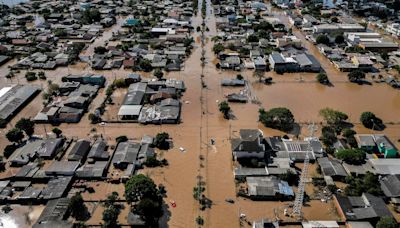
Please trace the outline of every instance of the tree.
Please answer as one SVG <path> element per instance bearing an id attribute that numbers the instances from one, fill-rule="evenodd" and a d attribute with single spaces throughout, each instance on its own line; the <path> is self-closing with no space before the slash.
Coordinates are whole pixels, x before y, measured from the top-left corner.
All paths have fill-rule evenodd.
<path id="1" fill-rule="evenodd" d="M 293 129 L 294 121 L 295 123 L 294 117 L 290 110 L 286 108 L 280 107 L 278 108 L 274 108 L 269 110 L 268 112 L 263 109 L 259 109 L 259 121 L 265 125 L 267 127 L 280 130 L 283 131 L 289 131 Z"/>
<path id="2" fill-rule="evenodd" d="M 330 42 L 329 37 L 327 35 L 321 34 L 322 35 L 318 35 L 316 39 L 316 42 L 319 44 L 324 44 L 328 45 Z"/>
<path id="3" fill-rule="evenodd" d="M 10 130 L 9 130 L 6 135 L 6 138 L 11 142 L 13 142 L 20 143 L 24 137 L 23 132 L 18 128 L 14 128 Z"/>
<path id="4" fill-rule="evenodd" d="M 59 28 L 54 31 L 54 35 L 57 37 L 66 37 L 68 34 L 66 30 L 61 28 Z"/>
<path id="5" fill-rule="evenodd" d="M 363 112 L 360 117 L 360 120 L 364 127 L 371 129 L 381 129 L 383 125 L 383 121 L 380 118 L 376 117 L 374 113 L 370 112 Z"/>
<path id="6" fill-rule="evenodd" d="M 119 208 L 113 205 L 106 207 L 104 211 L 103 212 L 102 218 L 104 222 L 103 226 L 101 227 L 108 228 L 117 227 L 117 224 L 118 216 L 120 212 Z"/>
<path id="7" fill-rule="evenodd" d="M 32 81 L 37 80 L 37 77 L 35 72 L 34 72 L 29 71 L 25 73 L 25 77 L 27 80 L 28 81 Z"/>
<path id="8" fill-rule="evenodd" d="M 353 70 L 355 71 L 351 71 L 348 75 L 348 78 L 350 82 L 359 82 L 363 79 L 365 78 L 365 73 L 359 70 Z"/>
<path id="9" fill-rule="evenodd" d="M 316 78 L 319 83 L 327 85 L 325 84 L 329 84 L 329 79 L 327 75 L 328 74 L 322 73 L 318 73 L 320 74 L 317 74 Z"/>
<path id="10" fill-rule="evenodd" d="M 38 71 L 38 75 L 39 79 L 44 80 L 48 79 L 47 78 L 46 75 L 44 71 L 40 71 L 39 73 Z"/>
<path id="11" fill-rule="evenodd" d="M 229 106 L 228 102 L 224 101 L 223 101 L 219 103 L 219 110 L 222 114 L 223 113 L 225 119 L 229 119 L 229 114 L 231 110 L 230 106 Z"/>
<path id="12" fill-rule="evenodd" d="M 98 116 L 92 113 L 91 112 L 88 116 L 88 118 L 91 122 L 91 124 L 95 124 L 101 122 L 101 118 Z"/>
<path id="13" fill-rule="evenodd" d="M 58 128 L 53 128 L 52 131 L 55 135 L 56 133 L 56 137 L 59 138 L 62 133 L 62 132 L 63 131 Z"/>
<path id="14" fill-rule="evenodd" d="M 156 224 L 158 219 L 162 216 L 163 212 L 162 207 L 162 201 L 160 200 L 155 200 L 148 198 L 144 198 L 137 204 L 135 208 L 138 214 L 142 216 L 146 223 L 150 225 Z"/>
<path id="15" fill-rule="evenodd" d="M 383 218 L 382 216 L 376 225 L 376 228 L 397 228 L 398 226 L 397 222 L 391 217 L 387 216 L 383 216 Z"/>
<path id="16" fill-rule="evenodd" d="M 117 192 L 113 192 L 109 195 L 108 195 L 104 203 L 104 206 L 107 207 L 113 206 L 116 200 L 117 202 L 119 195 Z"/>
<path id="17" fill-rule="evenodd" d="M 348 118 L 348 115 L 342 112 L 335 110 L 331 108 L 324 108 L 319 111 L 319 115 L 322 116 L 325 121 L 330 125 L 335 125 L 344 123 Z"/>
<path id="18" fill-rule="evenodd" d="M 356 140 L 354 136 L 356 133 L 357 132 L 351 129 L 347 128 L 343 130 L 342 135 L 344 138 L 345 136 L 346 141 L 352 148 L 356 148 L 358 145 Z"/>
<path id="19" fill-rule="evenodd" d="M 383 194 L 383 193 L 380 186 L 379 177 L 373 173 L 367 172 L 362 178 L 360 177 L 356 177 L 350 176 L 346 177 L 346 181 L 347 185 L 344 192 L 347 196 L 359 196 L 363 194 L 364 193 L 368 193 L 379 196 Z"/>
<path id="20" fill-rule="evenodd" d="M 107 48 L 106 48 L 102 46 L 98 46 L 94 48 L 94 52 L 97 54 L 103 54 L 107 52 L 108 51 Z"/>
<path id="21" fill-rule="evenodd" d="M 123 135 L 116 137 L 116 142 L 119 143 L 128 141 L 128 140 L 127 136 Z"/>
<path id="22" fill-rule="evenodd" d="M 332 146 L 337 140 L 336 133 L 334 128 L 329 126 L 324 126 L 322 129 L 322 134 L 321 138 L 320 138 L 323 144 L 328 147 Z"/>
<path id="23" fill-rule="evenodd" d="M 158 80 L 162 79 L 162 78 L 164 74 L 160 69 L 156 69 L 153 74 L 154 74 L 154 75 Z"/>
<path id="24" fill-rule="evenodd" d="M 30 138 L 33 135 L 34 131 L 34 122 L 29 119 L 25 118 L 21 118 L 16 124 L 15 127 L 25 132 L 25 134 L 29 136 Z"/>
<path id="25" fill-rule="evenodd" d="M 213 52 L 216 54 L 217 54 L 225 50 L 225 49 L 224 45 L 223 45 L 219 43 L 215 44 L 214 44 L 213 48 Z"/>
<path id="26" fill-rule="evenodd" d="M 332 17 L 331 20 L 332 23 L 338 23 L 339 21 L 340 20 L 336 17 Z"/>
<path id="27" fill-rule="evenodd" d="M 82 197 L 80 193 L 76 193 L 75 195 L 71 197 L 69 204 L 69 208 L 71 212 L 71 216 L 78 220 L 83 220 L 86 218 L 87 214 L 87 209 L 85 205 Z"/>
<path id="28" fill-rule="evenodd" d="M 344 43 L 345 39 L 343 35 L 337 35 L 335 38 L 335 42 L 336 44 L 340 44 Z"/>
<path id="29" fill-rule="evenodd" d="M 349 164 L 353 164 L 356 165 L 364 163 L 366 158 L 366 152 L 361 149 L 356 148 L 354 149 L 343 149 L 338 151 L 335 155 L 337 158 L 342 160 Z"/>
<path id="30" fill-rule="evenodd" d="M 170 146 L 169 141 L 168 143 L 169 135 L 169 134 L 165 132 L 161 132 L 156 135 L 153 145 L 154 146 L 160 149 L 164 150 L 168 150 Z"/>
<path id="31" fill-rule="evenodd" d="M 297 185 L 299 180 L 299 176 L 295 173 L 289 170 L 284 174 L 279 175 L 279 178 L 284 181 L 288 182 L 289 185 Z"/>
<path id="32" fill-rule="evenodd" d="M 145 71 L 146 72 L 150 72 L 153 68 L 151 64 L 151 61 L 150 60 L 141 58 L 140 60 L 139 58 L 139 62 L 138 64 L 141 70 Z"/>
<path id="33" fill-rule="evenodd" d="M 128 85 L 125 80 L 126 79 L 116 79 L 113 83 L 113 85 L 117 88 L 126 88 Z M 111 92 L 110 96 L 112 94 Z"/>
<path id="34" fill-rule="evenodd" d="M 147 176 L 146 176 L 142 174 L 138 174 L 138 175 L 133 176 L 126 182 L 125 187 L 125 196 L 127 201 L 131 203 L 136 203 L 143 199 L 144 198 L 156 199 L 159 197 L 157 187 L 153 180 Z"/>
<path id="35" fill-rule="evenodd" d="M 14 152 L 18 147 L 14 144 L 9 144 L 11 145 L 7 145 L 4 149 L 4 152 L 3 153 L 4 157 L 9 158 Z"/>
<path id="36" fill-rule="evenodd" d="M 257 35 L 251 34 L 253 35 L 249 35 L 247 39 L 247 42 L 252 43 L 258 42 L 259 40 L 259 39 Z"/>
<path id="37" fill-rule="evenodd" d="M 236 77 L 237 80 L 243 80 L 244 79 L 242 75 L 240 74 L 239 73 Z"/>

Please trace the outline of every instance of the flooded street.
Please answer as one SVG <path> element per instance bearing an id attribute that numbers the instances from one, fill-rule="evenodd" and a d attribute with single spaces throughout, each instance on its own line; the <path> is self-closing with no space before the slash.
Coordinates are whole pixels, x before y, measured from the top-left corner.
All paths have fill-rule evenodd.
<path id="1" fill-rule="evenodd" d="M 318 59 L 333 83 L 332 88 L 315 83 L 315 74 L 301 73 L 278 75 L 272 72 L 266 72 L 265 77 L 273 77 L 274 84 L 268 86 L 258 82 L 251 70 L 241 72 L 250 85 L 261 104 L 230 104 L 235 120 L 225 120 L 218 109 L 218 102 L 224 99 L 225 94 L 240 90 L 236 88 L 221 88 L 220 81 L 224 78 L 235 78 L 238 72 L 231 71 L 220 71 L 214 66 L 215 57 L 212 51 L 213 43 L 209 40 L 217 34 L 215 22 L 216 18 L 212 13 L 211 1 L 207 0 L 207 11 L 206 24 L 209 29 L 206 33 L 205 54 L 207 64 L 203 71 L 206 88 L 202 88 L 201 79 L 202 70 L 200 63 L 201 54 L 200 33 L 193 33 L 196 43 L 192 53 L 186 62 L 183 72 L 167 72 L 165 77 L 184 80 L 187 89 L 182 98 L 182 123 L 178 125 L 142 125 L 134 123 L 107 123 L 103 127 L 90 124 L 86 114 L 78 124 L 62 124 L 58 126 L 66 137 L 88 138 L 92 136 L 91 132 L 93 128 L 108 140 L 109 145 L 115 145 L 116 136 L 125 135 L 132 139 L 141 138 L 144 134 L 153 135 L 165 131 L 172 137 L 174 148 L 162 154 L 168 160 L 169 166 L 161 168 L 147 168 L 141 171 L 154 179 L 157 184 L 163 184 L 168 192 L 165 202 L 176 201 L 177 208 L 169 207 L 168 226 L 176 228 L 195 227 L 195 219 L 200 213 L 205 221 L 205 227 L 239 227 L 239 214 L 244 213 L 250 221 L 266 218 L 275 219 L 274 209 L 278 210 L 280 218 L 285 219 L 281 210 L 288 202 L 256 202 L 236 196 L 236 185 L 233 175 L 233 165 L 230 139 L 237 136 L 240 129 L 260 128 L 266 136 L 286 134 L 263 126 L 258 121 L 258 108 L 287 107 L 292 111 L 298 123 L 319 123 L 323 120 L 317 115 L 320 109 L 329 107 L 348 113 L 351 122 L 355 123 L 355 130 L 359 133 L 368 133 L 373 132 L 359 125 L 359 115 L 365 111 L 372 111 L 386 123 L 391 122 L 383 132 L 399 147 L 400 129 L 400 91 L 393 89 L 385 84 L 360 85 L 348 83 L 347 74 L 337 71 L 333 66 L 298 30 L 294 29 L 294 34 L 303 41 L 306 48 Z M 62 75 L 92 72 L 105 75 L 109 83 L 116 78 L 125 78 L 131 70 L 90 71 L 86 63 L 78 63 L 69 67 L 62 67 L 52 71 L 46 71 L 47 79 L 60 84 Z M 303 209 L 306 220 L 336 220 L 337 216 L 332 202 L 325 203 L 314 199 Z M 34 100 L 15 116 L 7 128 L 0 131 L 0 151 L 8 144 L 5 134 L 22 117 L 34 117 L 43 107 L 41 93 Z M 193 197 L 193 191 L 199 174 L 204 177 L 207 197 L 213 201 L 212 208 L 200 212 L 198 204 Z M 123 185 L 114 185 L 106 183 L 93 184 L 96 193 L 83 195 L 85 200 L 101 200 L 106 194 L 116 191 L 123 195 Z M 24 70 L 11 80 L 5 78 L 9 66 L 17 61 L 13 60 L 0 67 L 0 82 L 1 86 L 26 82 Z M 103 45 L 122 24 L 123 20 L 119 17 L 118 25 L 106 30 L 101 38 L 95 40 L 81 55 L 92 55 L 95 47 Z M 48 124 L 36 124 L 35 134 L 44 136 L 54 127 Z M 104 88 L 91 104 L 90 110 L 94 110 L 104 99 Z M 201 24 L 201 12 L 191 21 L 195 28 Z M 46 90 L 47 82 L 38 80 L 31 83 L 40 85 Z M 102 206 L 95 210 L 95 218 L 101 219 Z M 286 18 L 282 13 L 276 12 L 277 17 L 288 23 Z M 19 219 L 17 227 L 30 227 Z M 13 169 L 8 169 L 2 176 L 12 175 Z M 226 203 L 227 197 L 235 200 L 234 204 Z M 120 217 L 125 224 L 127 210 Z M 200 153 L 205 156 L 204 162 L 199 159 Z M 215 139 L 215 145 L 210 145 L 210 139 Z M 180 152 L 179 147 L 185 148 L 185 152 Z M 92 217 L 92 224 L 99 223 Z M 112 95 L 123 97 L 123 93 Z M 299 82 L 300 76 L 305 82 Z M 108 119 L 117 118 L 111 115 Z M 200 169 L 200 161 L 204 167 Z M 18 215 L 24 215 L 22 210 Z"/>

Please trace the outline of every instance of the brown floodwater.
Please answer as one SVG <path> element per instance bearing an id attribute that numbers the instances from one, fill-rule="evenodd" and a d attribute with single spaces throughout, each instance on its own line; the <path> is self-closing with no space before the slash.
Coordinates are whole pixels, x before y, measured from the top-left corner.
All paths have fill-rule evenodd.
<path id="1" fill-rule="evenodd" d="M 196 43 L 192 54 L 185 63 L 184 71 L 166 73 L 166 77 L 184 80 L 187 88 L 182 99 L 182 123 L 178 125 L 141 125 L 133 123 L 108 123 L 104 126 L 91 125 L 85 115 L 79 124 L 61 124 L 59 127 L 67 137 L 88 138 L 96 134 L 103 134 L 110 144 L 115 144 L 115 137 L 126 134 L 130 139 L 139 138 L 145 134 L 154 135 L 162 131 L 168 132 L 174 141 L 174 148 L 162 154 L 169 162 L 168 167 L 141 170 L 157 182 L 166 186 L 167 196 L 165 200 L 167 204 L 172 200 L 176 202 L 177 208 L 169 207 L 170 218 L 168 222 L 170 227 L 195 227 L 195 217 L 199 215 L 204 217 L 207 227 L 239 227 L 239 214 L 244 213 L 250 221 L 266 218 L 275 219 L 274 208 L 278 210 L 281 218 L 286 219 L 282 214 L 283 208 L 287 206 L 287 202 L 256 202 L 236 197 L 236 188 L 233 176 L 232 159 L 229 139 L 238 135 L 238 131 L 243 128 L 259 128 L 267 135 L 283 135 L 283 132 L 263 127 L 258 121 L 258 108 L 289 107 L 298 122 L 321 122 L 318 112 L 321 108 L 330 107 L 347 113 L 352 122 L 357 122 L 362 111 L 372 111 L 386 122 L 399 122 L 400 104 L 399 91 L 382 84 L 374 84 L 369 87 L 346 83 L 346 75 L 335 70 L 326 59 L 315 54 L 327 72 L 332 81 L 337 81 L 333 87 L 322 86 L 314 81 L 315 74 L 304 73 L 279 75 L 270 72 L 265 75 L 270 76 L 277 82 L 269 86 L 258 83 L 251 70 L 241 72 L 248 81 L 254 96 L 259 100 L 261 104 L 230 104 L 235 118 L 229 121 L 224 119 L 218 110 L 218 102 L 224 99 L 224 95 L 231 92 L 238 92 L 240 88 L 222 88 L 219 81 L 223 78 L 234 78 L 238 72 L 217 70 L 213 62 L 215 58 L 212 52 L 213 42 L 207 41 L 205 45 L 207 65 L 202 73 L 200 64 L 201 50 L 200 44 Z M 108 79 L 123 78 L 131 71 L 122 69 L 110 71 L 92 71 L 82 62 L 69 67 L 58 68 L 53 71 L 46 71 L 47 78 L 59 84 L 62 76 L 71 73 L 94 72 L 104 74 Z M 331 202 L 325 203 L 313 199 L 303 210 L 306 219 L 335 220 L 337 216 Z M 14 118 L 8 128 L 0 132 L 0 152 L 8 143 L 4 134 L 22 117 L 34 117 L 42 107 L 42 99 L 40 94 Z M 84 193 L 84 199 L 97 201 L 104 198 L 113 191 L 117 191 L 122 196 L 124 186 L 103 182 L 91 182 L 87 184 L 96 189 L 94 194 Z M 193 198 L 193 188 L 196 184 L 198 174 L 202 176 L 206 187 L 205 195 L 213 201 L 212 208 L 202 212 Z M 8 71 L 7 66 L 13 63 L 12 61 L 0 68 L 0 85 L 7 85 L 11 83 L 26 83 L 24 76 L 25 71 L 21 71 L 11 82 L 3 77 Z M 400 125 L 388 125 L 384 131 L 395 143 L 400 136 Z M 210 31 L 205 33 L 207 37 L 216 36 L 215 17 L 210 15 L 205 19 Z M 35 134 L 44 135 L 53 128 L 47 124 L 36 124 Z M 99 206 L 94 209 L 94 217 L 89 220 L 91 224 L 99 224 L 103 207 Z M 104 90 L 101 90 L 89 110 L 93 110 L 104 100 Z M 106 113 L 108 119 L 114 119 L 119 107 L 111 105 Z M 124 90 L 117 90 L 113 97 L 118 105 L 124 96 Z M 84 54 L 90 54 L 95 46 L 104 43 L 106 39 L 100 39 L 92 44 Z M 357 132 L 364 133 L 373 132 L 355 124 Z M 201 24 L 200 13 L 193 20 L 194 27 Z M 39 80 L 31 83 L 47 87 L 47 82 Z M 12 175 L 16 170 L 8 169 L 1 177 Z M 200 76 L 203 72 L 206 88 L 202 89 Z M 228 198 L 236 200 L 235 204 L 229 204 L 224 201 Z M 215 139 L 215 146 L 209 146 L 210 139 Z M 119 218 L 123 221 L 128 212 L 124 212 Z M 206 158 L 203 162 L 199 158 L 200 154 Z M 194 32 L 193 37 L 199 37 L 201 34 Z M 185 152 L 179 151 L 180 146 L 184 148 Z M 312 45 L 306 44 L 307 48 L 312 49 Z M 305 79 L 303 83 L 299 82 L 299 78 Z M 113 27 L 107 31 L 116 31 Z M 93 128 L 97 129 L 95 133 L 91 132 Z M 105 36 L 112 34 L 105 31 Z M 302 134 L 309 134 L 304 129 Z M 201 162 L 204 168 L 199 168 Z"/>

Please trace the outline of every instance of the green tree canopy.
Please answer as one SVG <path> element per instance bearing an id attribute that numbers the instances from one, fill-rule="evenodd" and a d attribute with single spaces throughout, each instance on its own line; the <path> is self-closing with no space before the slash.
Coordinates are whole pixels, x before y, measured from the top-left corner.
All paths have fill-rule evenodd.
<path id="1" fill-rule="evenodd" d="M 280 130 L 283 131 L 289 131 L 293 129 L 293 127 L 295 120 L 293 115 L 289 109 L 281 107 L 277 108 L 273 108 L 268 111 L 263 110 L 265 109 L 260 109 L 259 112 L 259 121 L 265 125 L 267 127 Z"/>
<path id="2" fill-rule="evenodd" d="M 23 133 L 20 129 L 16 128 L 14 128 L 10 130 L 6 133 L 6 138 L 11 142 L 13 142 L 20 143 L 24 137 Z"/>
<path id="3" fill-rule="evenodd" d="M 229 113 L 231 109 L 228 103 L 229 102 L 223 101 L 219 103 L 219 110 L 222 114 L 223 113 L 225 119 L 229 119 Z"/>
<path id="4" fill-rule="evenodd" d="M 348 75 L 348 78 L 350 82 L 359 82 L 363 79 L 365 78 L 365 73 L 359 70 L 353 70 L 355 71 L 351 71 Z"/>
<path id="5" fill-rule="evenodd" d="M 170 146 L 169 141 L 168 143 L 169 135 L 167 132 L 161 132 L 156 135 L 153 145 L 158 148 L 164 150 L 168 150 Z"/>
<path id="6" fill-rule="evenodd" d="M 19 129 L 20 129 L 26 133 L 29 137 L 33 135 L 34 131 L 34 122 L 29 119 L 25 118 L 21 118 L 16 124 L 15 127 Z"/>
<path id="7" fill-rule="evenodd" d="M 316 39 L 316 42 L 319 44 L 324 44 L 328 45 L 330 42 L 329 37 L 327 35 L 321 34 L 322 35 L 318 35 Z"/>
<path id="8" fill-rule="evenodd" d="M 344 192 L 348 196 L 359 196 L 363 194 L 364 193 L 369 193 L 375 195 L 382 195 L 383 193 L 380 187 L 380 184 L 378 176 L 369 172 L 368 172 L 362 177 L 356 177 L 350 176 L 346 177 L 346 181 L 347 185 Z"/>
<path id="9" fill-rule="evenodd" d="M 398 225 L 396 221 L 391 217 L 387 216 L 383 216 L 383 218 L 382 216 L 376 225 L 376 228 L 398 228 Z"/>
<path id="10" fill-rule="evenodd" d="M 71 197 L 69 204 L 69 208 L 71 212 L 71 216 L 78 220 L 83 220 L 86 218 L 87 214 L 87 209 L 85 205 L 82 197 L 80 193 L 76 193 L 75 195 Z"/>
<path id="11" fill-rule="evenodd" d="M 355 165 L 364 163 L 366 158 L 366 152 L 361 149 L 355 148 L 353 149 L 343 149 L 338 151 L 335 155 L 337 158 L 342 160 L 349 164 L 353 164 Z"/>
<path id="12" fill-rule="evenodd" d="M 213 52 L 216 54 L 217 54 L 225 50 L 225 48 L 223 44 L 219 43 L 215 44 L 214 44 L 213 48 Z"/>
<path id="13" fill-rule="evenodd" d="M 329 79 L 327 75 L 328 74 L 322 73 L 318 73 L 320 74 L 317 74 L 316 78 L 319 83 L 327 85 L 325 84 L 329 84 Z"/>
<path id="14" fill-rule="evenodd" d="M 324 108 L 319 111 L 319 115 L 330 125 L 340 124 L 344 122 L 348 119 L 348 115 L 342 112 L 335 110 L 331 108 Z"/>
<path id="15" fill-rule="evenodd" d="M 125 185 L 125 196 L 127 201 L 136 203 L 137 202 L 144 198 L 156 199 L 159 197 L 158 194 L 157 186 L 156 185 L 151 178 L 142 174 L 141 174 L 133 176 L 129 179 Z"/>
<path id="16" fill-rule="evenodd" d="M 370 112 L 363 112 L 360 117 L 360 120 L 363 125 L 367 128 L 372 129 L 379 129 L 382 127 L 383 123 L 383 122 L 380 118 L 376 117 L 374 113 Z"/>

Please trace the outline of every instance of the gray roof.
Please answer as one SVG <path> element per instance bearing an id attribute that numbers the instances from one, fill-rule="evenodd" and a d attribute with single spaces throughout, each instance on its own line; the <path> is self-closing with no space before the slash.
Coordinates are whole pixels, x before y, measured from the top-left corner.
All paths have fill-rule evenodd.
<path id="1" fill-rule="evenodd" d="M 97 139 L 90 150 L 88 156 L 88 158 L 99 159 L 107 159 L 109 156 L 109 154 L 107 150 L 106 151 L 107 145 L 106 141 L 105 141 L 101 139 Z"/>
<path id="2" fill-rule="evenodd" d="M 54 199 L 62 197 L 65 193 L 66 195 L 67 190 L 70 185 L 72 181 L 72 177 L 57 177 L 59 178 L 52 179 L 48 182 L 47 187 L 44 189 L 43 190 L 41 196 L 45 199 Z"/>
<path id="3" fill-rule="evenodd" d="M 294 194 L 293 190 L 288 184 L 286 181 L 279 180 L 277 177 L 273 176 L 268 176 L 266 177 L 248 177 L 246 178 L 248 189 L 248 194 L 251 196 L 275 196 L 278 194 L 289 196 L 294 196 Z"/>
<path id="4" fill-rule="evenodd" d="M 400 164 L 399 159 L 393 158 L 387 158 L 383 159 L 369 159 L 368 161 L 372 166 L 375 170 L 376 174 L 383 175 L 395 175 L 400 174 Z"/>
<path id="5" fill-rule="evenodd" d="M 58 148 L 59 148 L 63 141 L 63 139 L 59 138 L 55 138 L 57 139 L 46 139 L 41 145 L 41 146 L 37 152 L 40 158 L 41 157 L 50 157 L 54 156 Z"/>
<path id="6" fill-rule="evenodd" d="M 372 219 L 381 217 L 386 216 L 393 217 L 382 198 L 374 196 L 368 193 L 363 193 L 361 197 L 349 197 L 338 195 L 336 195 L 337 200 L 343 212 L 348 220 L 359 220 Z"/>
<path id="7" fill-rule="evenodd" d="M 90 142 L 86 140 L 78 140 L 74 145 L 70 152 L 68 156 L 68 160 L 71 161 L 79 161 L 85 157 L 89 153 L 90 147 Z"/>
<path id="8" fill-rule="evenodd" d="M 38 86 L 28 85 L 17 85 L 7 92 L 7 93 L 0 97 L 0 118 L 4 119 L 8 119 L 12 117 L 11 116 L 15 115 L 17 110 L 21 108 L 26 102 L 40 91 L 40 89 Z"/>
<path id="9" fill-rule="evenodd" d="M 255 152 L 261 152 L 265 151 L 265 145 L 262 143 L 263 139 L 263 135 L 261 131 L 256 129 L 241 129 L 240 132 L 240 138 L 233 138 L 231 141 L 231 145 L 232 151 L 241 151 L 246 152 L 250 151 Z"/>
<path id="10" fill-rule="evenodd" d="M 64 218 L 67 213 L 70 200 L 69 198 L 61 198 L 57 199 L 51 200 L 47 202 L 46 206 L 39 217 L 36 224 L 35 223 L 34 227 L 47 227 L 45 226 L 35 226 L 37 225 L 44 224 L 48 224 L 48 222 L 53 221 L 60 221 Z M 55 227 L 60 227 L 58 226 L 52 226 Z"/>
<path id="11" fill-rule="evenodd" d="M 18 196 L 18 199 L 25 199 L 29 200 L 38 199 L 42 191 L 41 189 L 37 189 L 32 187 L 29 187 L 27 188 L 23 191 L 21 195 Z"/>
<path id="12" fill-rule="evenodd" d="M 321 167 L 321 169 L 322 173 L 327 176 L 337 176 L 346 177 L 347 175 L 346 171 L 345 170 L 339 161 L 332 159 L 326 158 L 328 157 L 323 157 L 321 158 L 316 159 Z"/>
<path id="13" fill-rule="evenodd" d="M 120 143 L 119 143 L 114 154 L 112 162 L 114 165 L 118 165 L 122 163 L 128 164 L 132 164 L 136 163 L 137 158 L 140 148 L 140 144 L 136 143 L 128 142 L 122 142 Z"/>
<path id="14" fill-rule="evenodd" d="M 79 168 L 76 172 L 76 176 L 77 176 L 81 178 L 96 178 L 103 177 L 105 173 L 105 169 L 107 168 L 108 162 L 109 161 L 98 161 L 92 164 L 86 164 Z"/>
<path id="15" fill-rule="evenodd" d="M 366 146 L 376 146 L 375 141 L 373 135 L 367 134 L 356 134 L 355 137 L 359 146 L 359 147 Z"/>
<path id="16" fill-rule="evenodd" d="M 389 175 L 380 179 L 381 188 L 384 193 L 387 197 L 400 197 L 400 175 Z"/>
<path id="17" fill-rule="evenodd" d="M 270 53 L 270 58 L 272 59 L 275 64 L 281 64 L 285 63 L 285 59 L 283 57 L 280 53 L 272 53 L 271 55 Z"/>
<path id="18" fill-rule="evenodd" d="M 47 168 L 46 172 L 45 170 L 46 175 L 73 175 L 76 169 L 79 167 L 80 163 L 79 161 L 55 161 Z"/>

